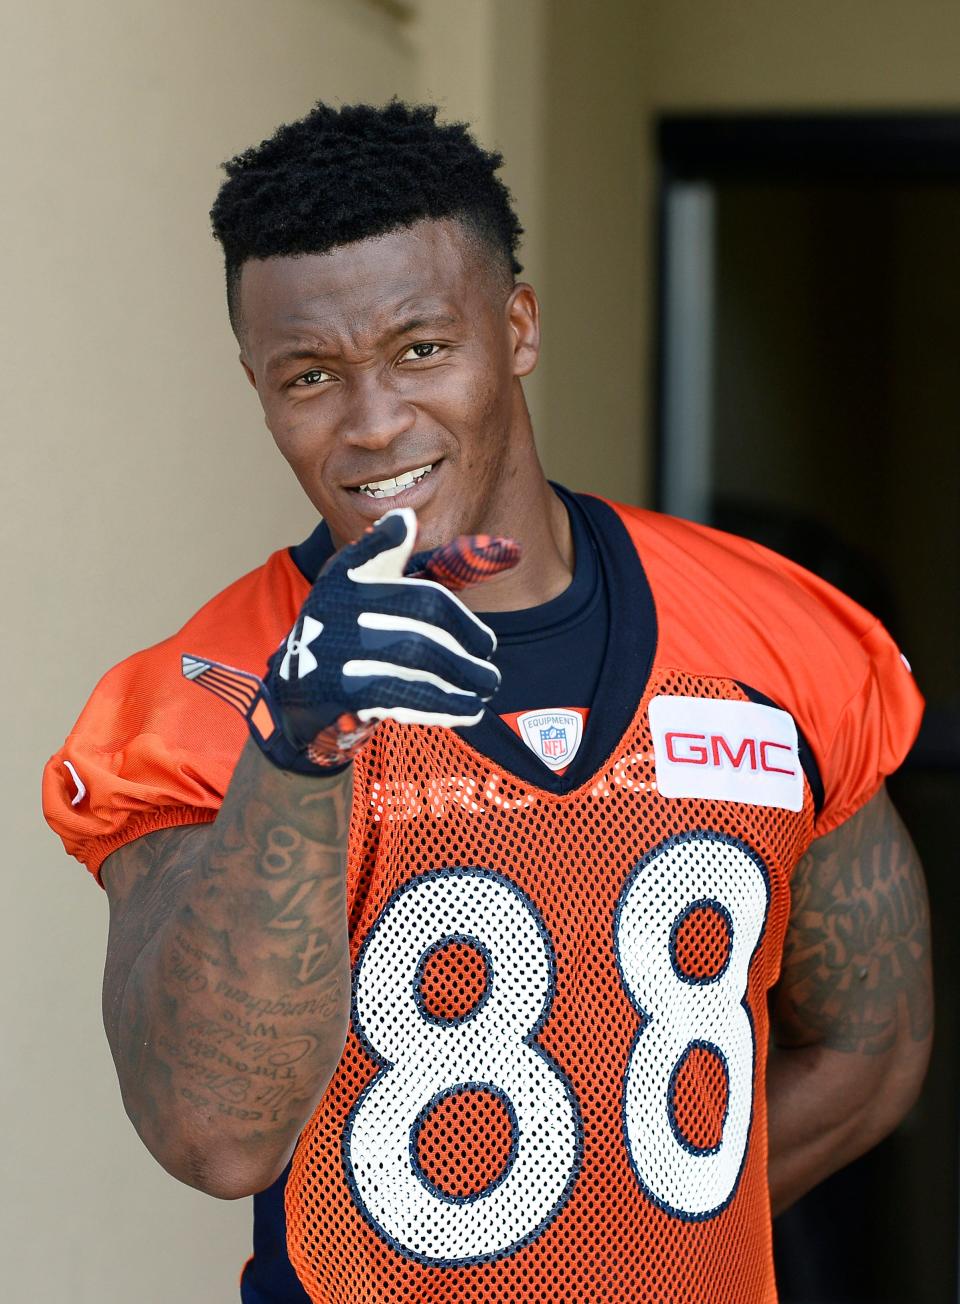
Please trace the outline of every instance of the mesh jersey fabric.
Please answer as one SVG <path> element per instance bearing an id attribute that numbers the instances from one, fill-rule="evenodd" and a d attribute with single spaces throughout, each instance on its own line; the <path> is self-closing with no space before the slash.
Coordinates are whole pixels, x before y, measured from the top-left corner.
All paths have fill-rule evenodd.
<path id="1" fill-rule="evenodd" d="M 384 729 L 362 757 L 362 787 L 351 833 L 349 898 L 354 976 L 353 1018 L 342 1060 L 295 1153 L 286 1195 L 288 1252 L 311 1300 L 367 1303 L 388 1297 L 429 1301 L 622 1300 L 731 1304 L 775 1300 L 766 1176 L 766 992 L 776 979 L 789 902 L 788 875 L 813 833 L 810 789 L 798 813 L 737 803 L 670 801 L 657 793 L 646 706 L 657 695 L 745 701 L 735 684 L 656 671 L 615 756 L 583 788 L 552 795 L 501 773 L 452 732 Z"/>
<path id="2" fill-rule="evenodd" d="M 551 792 L 494 764 L 457 733 L 385 724 L 359 759 L 348 863 L 355 1009 L 344 1057 L 296 1152 L 287 1191 L 289 1253 L 310 1296 L 319 1301 L 589 1298 L 749 1302 L 775 1299 L 770 1255 L 764 1092 L 767 990 L 776 980 L 788 910 L 789 873 L 813 836 L 830 830 L 865 802 L 908 749 L 920 719 L 920 697 L 888 636 L 871 616 L 816 578 L 753 544 L 653 514 L 616 507 L 617 520 L 636 545 L 657 609 L 657 647 L 647 684 L 618 743 L 587 781 L 569 792 Z M 279 554 L 200 611 L 180 634 L 108 674 L 44 776 L 49 821 L 94 872 L 113 848 L 150 829 L 214 818 L 246 732 L 177 677 L 182 646 L 257 671 L 292 623 L 307 585 L 286 554 Z M 798 809 L 661 795 L 648 712 L 651 700 L 743 704 L 747 685 L 792 715 L 814 753 L 825 793 L 818 816 L 807 783 Z"/>

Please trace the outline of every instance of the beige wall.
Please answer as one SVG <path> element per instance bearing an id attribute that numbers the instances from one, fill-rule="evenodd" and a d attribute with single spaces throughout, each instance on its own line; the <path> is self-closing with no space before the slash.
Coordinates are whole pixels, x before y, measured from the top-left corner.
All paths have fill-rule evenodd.
<path id="1" fill-rule="evenodd" d="M 403 24 L 365 0 L 88 0 L 34 0 L 4 9 L 5 70 L 0 92 L 4 160 L 2 230 L 2 495 L 7 716 L 4 779 L 8 898 L 2 926 L 4 1176 L 0 1192 L 2 1298 L 39 1304 L 125 1301 L 217 1304 L 236 1298 L 235 1280 L 249 1243 L 249 1208 L 212 1201 L 167 1177 L 142 1148 L 123 1113 L 98 1013 L 106 918 L 105 899 L 41 823 L 37 800 L 41 765 L 71 724 L 98 675 L 119 657 L 175 629 L 208 594 L 309 529 L 312 515 L 263 428 L 255 396 L 242 379 L 224 310 L 220 259 L 206 222 L 223 159 L 307 110 L 317 97 L 346 100 L 420 96 L 435 39 L 421 24 Z M 445 67 L 451 111 L 462 112 L 454 66 L 470 71 L 470 48 L 455 42 Z M 454 5 L 432 6 L 445 21 Z"/>
<path id="2" fill-rule="evenodd" d="M 960 50 L 960 9 L 953 0 L 726 0 L 720 5 L 700 0 L 644 0 L 630 7 L 645 22 L 645 73 L 651 104 L 680 107 L 843 107 L 936 106 L 957 103 Z"/>
<path id="3" fill-rule="evenodd" d="M 545 297 L 546 260 L 544 212 L 547 198 L 545 191 L 547 121 L 546 40 L 549 0 L 421 0 L 418 22 L 413 30 L 420 56 L 418 96 L 441 107 L 443 116 L 468 121 L 484 147 L 504 154 L 503 177 L 512 194 L 524 231 L 521 253 L 524 277 Z M 539 367 L 524 385 L 542 455 L 550 456 L 549 427 L 544 408 L 543 370 Z"/>
<path id="4" fill-rule="evenodd" d="M 644 324 L 646 213 L 649 195 L 641 165 L 645 78 L 643 5 L 624 3 L 585 4 L 572 0 L 551 0 L 546 44 L 547 120 L 545 206 L 545 353 L 542 361 L 543 431 L 549 473 L 571 487 L 595 490 L 628 500 L 637 498 L 644 488 Z"/>

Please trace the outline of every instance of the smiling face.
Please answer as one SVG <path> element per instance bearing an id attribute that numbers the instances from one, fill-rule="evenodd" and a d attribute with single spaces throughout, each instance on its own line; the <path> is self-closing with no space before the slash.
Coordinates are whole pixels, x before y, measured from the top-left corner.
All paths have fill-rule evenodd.
<path id="1" fill-rule="evenodd" d="M 313 504 L 326 519 L 337 546 L 355 538 L 392 506 L 415 508 L 420 525 L 418 547 L 434 547 L 461 533 L 521 533 L 522 513 L 542 481 L 519 379 L 535 367 L 539 340 L 537 302 L 530 287 L 506 285 L 479 241 L 454 220 L 427 220 L 408 228 L 336 248 L 327 254 L 250 260 L 244 264 L 241 278 L 242 362 L 262 401 L 267 426 Z"/>

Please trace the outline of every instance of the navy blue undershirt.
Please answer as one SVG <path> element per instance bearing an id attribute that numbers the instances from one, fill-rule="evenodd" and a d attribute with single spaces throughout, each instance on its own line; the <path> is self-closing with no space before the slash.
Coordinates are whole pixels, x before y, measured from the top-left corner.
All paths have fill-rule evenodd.
<path id="1" fill-rule="evenodd" d="M 495 631 L 499 644 L 494 660 L 502 674 L 502 685 L 480 723 L 462 732 L 470 745 L 515 775 L 554 793 L 579 786 L 605 762 L 630 723 L 647 682 L 656 642 L 656 623 L 652 596 L 633 544 L 617 515 L 598 499 L 576 495 L 554 485 L 570 516 L 575 561 L 572 581 L 560 595 L 544 604 L 518 612 L 478 613 Z M 245 1270 L 241 1286 L 242 1304 L 310 1304 L 287 1258 L 284 1195 L 289 1166 L 272 1186 L 254 1197 L 254 1257 Z M 563 774 L 551 772 L 498 715 L 530 709 L 579 706 L 591 709 L 579 751 Z M 306 578 L 312 581 L 334 549 L 328 528 L 322 522 L 305 542 L 291 549 L 291 557 Z"/>
<path id="2" fill-rule="evenodd" d="M 532 709 L 566 707 L 591 708 L 600 674 L 608 636 L 609 610 L 606 588 L 595 545 L 583 512 L 573 495 L 563 495 L 570 521 L 574 558 L 574 574 L 568 586 L 552 600 L 524 610 L 476 613 L 496 634 L 498 646 L 493 659 L 502 675 L 501 685 L 490 707 L 499 715 Z"/>

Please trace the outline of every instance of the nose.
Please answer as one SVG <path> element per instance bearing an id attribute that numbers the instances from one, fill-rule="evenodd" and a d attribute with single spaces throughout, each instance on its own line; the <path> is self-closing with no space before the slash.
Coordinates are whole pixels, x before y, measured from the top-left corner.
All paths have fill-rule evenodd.
<path id="1" fill-rule="evenodd" d="M 355 447 L 376 450 L 386 448 L 398 437 L 412 428 L 416 420 L 416 410 L 398 392 L 390 377 L 381 373 L 354 377 L 348 393 L 345 411 L 341 424 L 341 435 L 345 443 Z"/>

